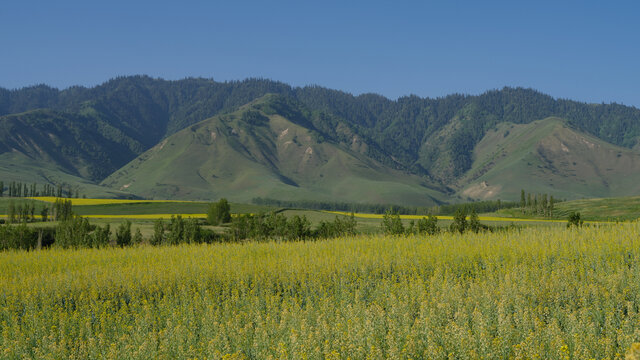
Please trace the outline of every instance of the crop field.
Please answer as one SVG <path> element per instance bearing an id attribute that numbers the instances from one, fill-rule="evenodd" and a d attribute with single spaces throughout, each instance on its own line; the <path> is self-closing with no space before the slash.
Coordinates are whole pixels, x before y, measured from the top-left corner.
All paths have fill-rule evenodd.
<path id="1" fill-rule="evenodd" d="M 506 221 L 523 222 L 545 222 L 566 223 L 566 220 L 544 219 L 534 219 L 505 217 L 491 216 L 479 216 L 479 220 L 486 221 L 497 221 L 502 222 Z M 374 214 L 354 213 L 354 216 L 360 218 L 381 219 L 385 216 L 382 214 Z M 400 218 L 404 220 L 417 220 L 422 218 L 427 215 L 400 215 Z M 453 220 L 453 216 L 445 215 L 437 215 L 436 217 L 440 220 Z M 351 213 L 340 211 L 325 211 L 329 213 L 348 216 Z"/>
<path id="2" fill-rule="evenodd" d="M 567 229 L 560 227 L 529 227 L 509 232 L 392 237 L 365 235 L 313 242 L 279 242 L 66 250 L 10 251 L 0 253 L 0 358 L 139 359 L 481 359 L 622 359 L 633 343 L 640 341 L 640 224 L 634 223 Z"/>

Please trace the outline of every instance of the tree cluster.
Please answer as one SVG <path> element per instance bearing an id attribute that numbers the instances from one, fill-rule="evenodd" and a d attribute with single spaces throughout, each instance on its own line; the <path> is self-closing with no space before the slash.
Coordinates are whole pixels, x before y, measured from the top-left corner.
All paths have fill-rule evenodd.
<path id="1" fill-rule="evenodd" d="M 356 232 L 357 221 L 353 215 L 345 219 L 338 216 L 331 222 L 322 220 L 316 229 L 312 229 L 309 220 L 304 216 L 295 215 L 289 218 L 280 213 L 272 212 L 268 214 L 261 214 L 253 215 L 245 214 L 235 217 L 232 221 L 227 233 L 230 239 L 234 241 L 238 241 L 247 239 L 258 240 L 271 240 L 291 241 L 337 237 L 350 235 L 354 235 Z"/>
<path id="2" fill-rule="evenodd" d="M 410 221 L 408 227 L 405 228 L 399 214 L 389 211 L 384 214 L 381 224 L 381 229 L 384 234 L 391 235 L 416 234 L 423 234 L 434 235 L 439 233 L 441 229 L 437 226 L 438 221 L 437 217 L 431 214 L 426 217 L 419 219 L 417 223 L 413 220 Z"/>
<path id="3" fill-rule="evenodd" d="M 567 222 L 567 228 L 576 227 L 578 228 L 583 226 L 584 222 L 581 218 L 581 216 L 579 212 L 571 212 L 568 217 Z"/>
<path id="4" fill-rule="evenodd" d="M 527 194 L 524 189 L 521 190 L 520 203 L 520 209 L 523 214 L 532 215 L 542 216 L 547 217 L 552 217 L 554 212 L 554 208 L 556 201 L 552 195 L 544 194 Z"/>
<path id="5" fill-rule="evenodd" d="M 142 244 L 159 245 L 176 245 L 186 243 L 193 243 L 212 242 L 217 240 L 221 237 L 209 230 L 203 229 L 196 219 L 185 219 L 180 216 L 173 216 L 169 222 L 158 219 L 154 225 L 154 232 L 151 237 L 145 238 L 138 227 L 132 232 L 132 224 L 128 219 L 122 222 L 113 231 L 108 223 L 102 226 L 90 224 L 87 218 L 76 216 L 72 216 L 59 222 L 57 226 L 44 229 L 44 235 L 37 229 L 30 228 L 23 223 L 19 225 L 0 225 L 0 249 L 32 249 L 42 246 L 52 246 L 64 248 L 100 248 L 112 246 L 123 247 Z"/>
<path id="6" fill-rule="evenodd" d="M 0 181 L 0 196 L 4 196 L 5 194 L 10 197 L 35 197 L 39 196 L 64 197 L 71 198 L 73 197 L 78 198 L 80 197 L 79 188 L 66 184 L 60 184 L 56 185 L 31 183 L 31 184 L 13 181 L 6 184 L 6 190 L 4 181 Z"/>
<path id="7" fill-rule="evenodd" d="M 491 230 L 491 228 L 484 224 L 480 223 L 479 218 L 476 211 L 472 208 L 468 215 L 466 209 L 458 209 L 454 215 L 453 221 L 450 225 L 449 230 L 452 232 L 457 232 L 461 234 L 470 231 L 476 233 L 487 230 Z M 467 214 L 469 219 L 467 221 Z"/>
<path id="8" fill-rule="evenodd" d="M 221 198 L 218 202 L 210 204 L 207 213 L 207 219 L 209 224 L 216 226 L 221 224 L 228 223 L 231 221 L 230 205 L 226 198 Z"/>
<path id="9" fill-rule="evenodd" d="M 184 243 L 209 243 L 215 241 L 220 237 L 213 232 L 202 228 L 196 219 L 190 218 L 185 219 L 179 215 L 177 216 L 172 216 L 170 221 L 167 223 L 159 218 L 154 224 L 154 232 L 148 241 L 152 245 L 176 245 Z"/>
<path id="10" fill-rule="evenodd" d="M 55 228 L 33 228 L 29 227 L 24 223 L 17 225 L 0 225 L 0 250 L 19 249 L 27 250 L 39 248 L 44 246 L 48 246 L 53 243 L 55 235 Z"/>
<path id="11" fill-rule="evenodd" d="M 45 206 L 37 205 L 32 201 L 19 201 L 9 200 L 7 208 L 7 221 L 10 223 L 17 223 L 38 221 L 36 214 L 40 216 L 41 221 L 46 222 L 50 219 L 54 221 L 64 221 L 70 219 L 73 214 L 71 200 L 60 199 L 58 198 L 50 206 L 44 205 Z"/>
<path id="12" fill-rule="evenodd" d="M 286 208 L 293 208 L 317 210 L 340 211 L 359 213 L 384 214 L 388 212 L 401 215 L 426 215 L 430 214 L 441 215 L 451 215 L 461 208 L 469 209 L 473 207 L 479 212 L 490 212 L 519 206 L 518 202 L 503 201 L 499 200 L 487 200 L 467 203 L 455 204 L 441 204 L 436 206 L 430 207 L 404 206 L 392 204 L 379 204 L 336 202 L 326 202 L 310 200 L 290 200 L 288 201 L 257 197 L 252 199 L 252 203 L 258 205 L 262 205 Z"/>

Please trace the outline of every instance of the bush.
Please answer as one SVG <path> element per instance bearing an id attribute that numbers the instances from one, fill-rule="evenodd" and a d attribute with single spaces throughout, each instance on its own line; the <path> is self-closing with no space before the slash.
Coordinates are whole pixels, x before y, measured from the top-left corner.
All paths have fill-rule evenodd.
<path id="1" fill-rule="evenodd" d="M 568 216 L 567 228 L 569 228 L 573 226 L 578 227 L 582 227 L 583 223 L 583 221 L 579 212 L 573 212 Z"/>

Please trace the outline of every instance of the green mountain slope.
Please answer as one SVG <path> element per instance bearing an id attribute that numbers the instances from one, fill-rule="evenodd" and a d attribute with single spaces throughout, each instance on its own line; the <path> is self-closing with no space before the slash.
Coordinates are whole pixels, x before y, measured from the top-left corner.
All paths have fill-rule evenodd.
<path id="1" fill-rule="evenodd" d="M 518 199 L 521 188 L 533 193 L 548 193 L 560 198 L 608 197 L 629 195 L 640 193 L 640 152 L 616 146 L 574 129 L 563 120 L 556 118 L 548 118 L 528 124 L 519 124 L 503 123 L 487 133 L 474 150 L 475 159 L 472 168 L 459 181 L 462 195 L 477 198 L 489 199 L 502 198 Z"/>
<path id="2" fill-rule="evenodd" d="M 148 197 L 165 198 L 213 199 L 224 196 L 236 201 L 248 201 L 257 196 L 291 200 L 300 199 L 333 200 L 373 203 L 398 203 L 418 205 L 436 204 L 444 199 L 443 194 L 430 186 L 420 177 L 389 168 L 346 147 L 323 139 L 323 134 L 311 126 L 308 119 L 296 117 L 295 121 L 273 112 L 273 104 L 278 102 L 279 96 L 268 96 L 233 113 L 212 118 L 191 126 L 169 137 L 103 181 L 103 185 Z M 289 109 L 290 114 L 296 109 Z"/>
<path id="3" fill-rule="evenodd" d="M 20 154 L 43 166 L 54 167 L 68 174 L 90 180 L 97 180 L 103 178 L 134 156 L 141 145 L 133 139 L 124 134 L 120 133 L 114 128 L 94 117 L 49 110 L 35 110 L 24 113 L 0 117 L 0 158 L 5 158 L 10 154 Z"/>

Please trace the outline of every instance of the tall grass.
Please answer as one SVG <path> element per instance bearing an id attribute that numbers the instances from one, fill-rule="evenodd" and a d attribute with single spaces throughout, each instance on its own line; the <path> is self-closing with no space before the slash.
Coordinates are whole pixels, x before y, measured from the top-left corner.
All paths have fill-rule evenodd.
<path id="1" fill-rule="evenodd" d="M 363 236 L 318 242 L 225 244 L 90 250 L 9 251 L 0 254 L 0 358 L 42 358 L 185 359 L 189 358 L 310 359 L 477 359 L 600 359 L 620 358 L 640 336 L 640 225 L 634 223 L 580 229 L 528 228 L 517 232 L 486 234 L 445 234 L 433 237 L 399 237 Z"/>

